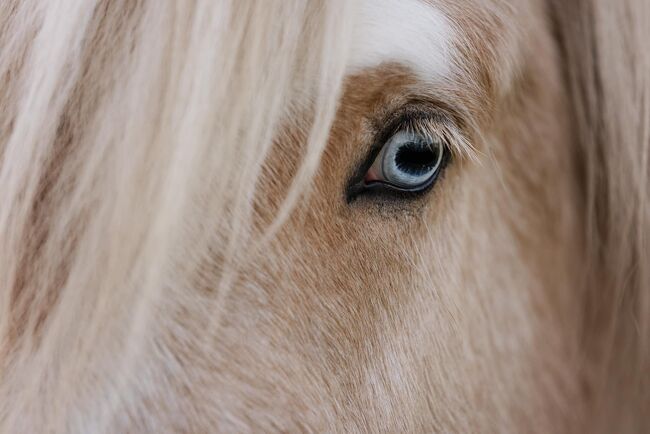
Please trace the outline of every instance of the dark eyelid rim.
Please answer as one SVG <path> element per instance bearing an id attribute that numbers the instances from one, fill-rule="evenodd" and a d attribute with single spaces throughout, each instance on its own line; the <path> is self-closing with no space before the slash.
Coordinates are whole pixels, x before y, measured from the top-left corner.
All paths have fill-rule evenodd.
<path id="1" fill-rule="evenodd" d="M 445 149 L 439 172 L 420 189 L 416 191 L 403 189 L 386 183 L 378 182 L 368 185 L 364 184 L 363 179 L 381 150 L 390 137 L 413 122 L 419 120 L 426 120 L 432 122 L 446 123 L 456 128 L 456 124 L 448 114 L 437 108 L 433 108 L 429 105 L 409 103 L 381 119 L 377 120 L 374 124 L 376 132 L 372 145 L 364 158 L 351 177 L 346 189 L 346 202 L 350 204 L 361 195 L 365 193 L 381 193 L 387 195 L 393 195 L 408 198 L 419 196 L 427 192 L 439 177 L 439 175 L 448 163 L 450 159 L 450 149 Z"/>

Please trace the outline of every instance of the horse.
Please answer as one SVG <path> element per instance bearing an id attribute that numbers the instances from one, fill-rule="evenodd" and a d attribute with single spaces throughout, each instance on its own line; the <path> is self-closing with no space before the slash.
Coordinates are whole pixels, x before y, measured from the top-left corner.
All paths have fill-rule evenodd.
<path id="1" fill-rule="evenodd" d="M 421 432 L 641 433 L 650 429 L 650 274 L 650 195 L 648 187 L 650 132 L 650 8 L 645 0 L 344 0 L 313 1 L 2 0 L 0 14 L 0 433 Z"/>

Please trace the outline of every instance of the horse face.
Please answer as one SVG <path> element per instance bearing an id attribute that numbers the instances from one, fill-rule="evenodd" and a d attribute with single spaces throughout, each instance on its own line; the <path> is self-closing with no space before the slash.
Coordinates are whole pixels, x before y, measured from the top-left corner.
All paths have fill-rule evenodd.
<path id="1" fill-rule="evenodd" d="M 172 349 L 200 380 L 178 403 L 180 410 L 234 429 L 242 424 L 267 429 L 415 430 L 476 431 L 490 425 L 501 431 L 537 429 L 544 432 L 572 421 L 564 409 L 577 392 L 572 330 L 577 330 L 571 304 L 578 245 L 570 127 L 556 49 L 541 1 L 486 1 L 365 0 L 357 7 L 347 75 L 338 110 L 310 195 L 267 246 L 253 258 L 233 282 L 217 341 L 207 349 L 178 339 Z M 266 228 L 279 208 L 300 160 L 310 115 L 296 113 L 285 117 L 264 172 L 255 204 L 257 228 Z M 394 164 L 393 170 L 424 175 L 425 183 L 388 179 L 383 163 Z M 180 316 L 178 333 L 202 326 L 202 316 Z M 437 145 L 441 160 L 417 152 Z M 411 143 L 393 145 L 403 130 Z M 435 179 L 426 179 L 426 170 L 435 170 Z M 400 148 L 390 155 L 388 145 Z"/>

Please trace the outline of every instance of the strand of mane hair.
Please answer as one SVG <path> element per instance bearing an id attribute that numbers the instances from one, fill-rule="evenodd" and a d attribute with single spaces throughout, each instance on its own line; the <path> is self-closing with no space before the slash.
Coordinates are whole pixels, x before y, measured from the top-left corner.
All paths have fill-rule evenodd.
<path id="1" fill-rule="evenodd" d="M 576 146 L 581 167 L 576 168 L 580 174 L 584 205 L 584 218 L 589 266 L 583 291 L 585 311 L 583 327 L 585 396 L 594 416 L 586 432 L 648 432 L 650 371 L 650 273 L 648 269 L 650 238 L 650 205 L 648 166 L 650 139 L 650 54 L 647 45 L 650 40 L 650 8 L 647 0 L 551 0 L 550 9 L 562 51 L 569 94 L 573 104 Z"/>

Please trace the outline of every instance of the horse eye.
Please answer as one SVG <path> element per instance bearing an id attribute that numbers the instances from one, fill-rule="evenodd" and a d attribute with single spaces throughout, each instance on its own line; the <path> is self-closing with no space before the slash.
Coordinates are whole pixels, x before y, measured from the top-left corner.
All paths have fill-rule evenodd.
<path id="1" fill-rule="evenodd" d="M 381 183 L 400 190 L 414 192 L 422 191 L 431 185 L 435 180 L 443 165 L 443 156 L 446 150 L 445 146 L 440 140 L 412 131 L 400 130 L 388 139 L 377 156 L 364 178 L 364 184 L 368 186 Z"/>

